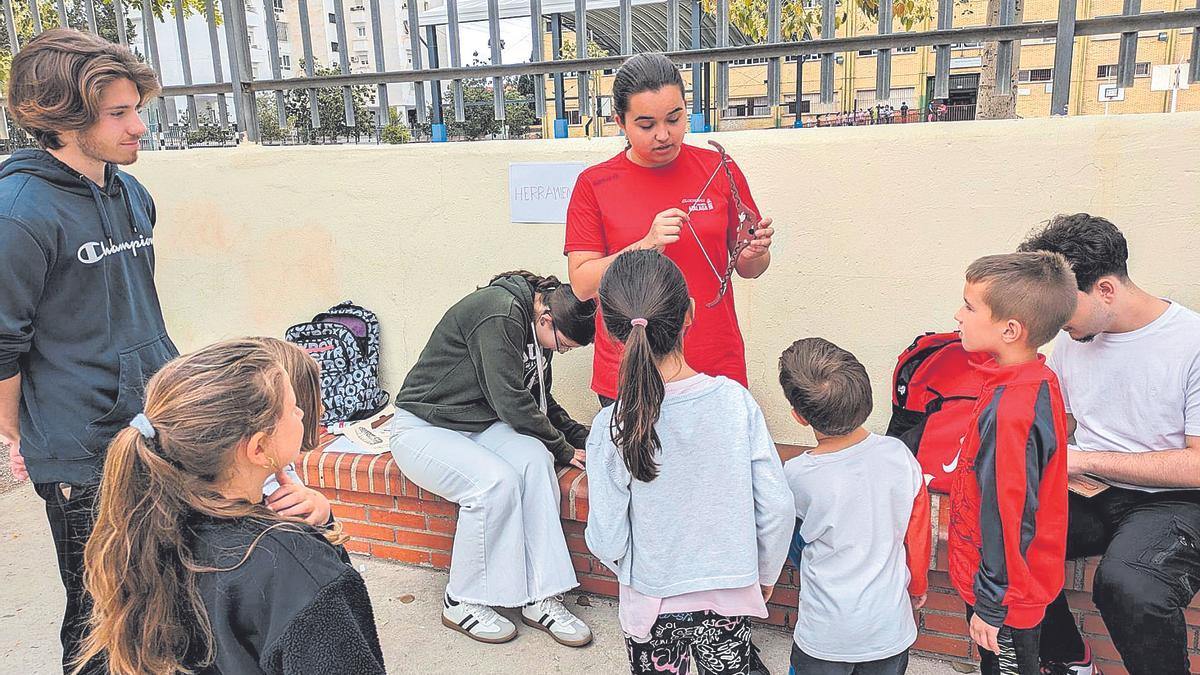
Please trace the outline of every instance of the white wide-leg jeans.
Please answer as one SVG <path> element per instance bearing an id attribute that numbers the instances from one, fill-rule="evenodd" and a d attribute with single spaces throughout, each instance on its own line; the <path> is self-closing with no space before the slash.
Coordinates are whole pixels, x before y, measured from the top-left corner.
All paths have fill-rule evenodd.
<path id="1" fill-rule="evenodd" d="M 519 434 L 507 424 L 498 421 L 482 432 L 466 433 L 435 426 L 399 408 L 392 422 L 391 451 L 402 474 L 420 487 L 460 505 L 447 592 L 455 600 L 491 606 L 517 607 L 565 592 L 578 585 L 560 522 L 560 492 L 553 457 L 540 440 Z"/>

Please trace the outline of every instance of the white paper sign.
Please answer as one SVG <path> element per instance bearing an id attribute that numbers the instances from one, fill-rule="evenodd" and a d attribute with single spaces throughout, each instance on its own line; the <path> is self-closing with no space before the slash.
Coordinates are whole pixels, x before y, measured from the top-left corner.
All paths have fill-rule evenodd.
<path id="1" fill-rule="evenodd" d="M 581 162 L 561 163 L 510 163 L 509 188 L 511 220 L 517 223 L 565 223 L 567 207 L 578 175 L 586 168 L 586 164 Z"/>
<path id="2" fill-rule="evenodd" d="M 1157 65 L 1153 67 L 1151 91 L 1168 91 L 1174 89 L 1189 89 L 1187 61 L 1183 64 Z"/>

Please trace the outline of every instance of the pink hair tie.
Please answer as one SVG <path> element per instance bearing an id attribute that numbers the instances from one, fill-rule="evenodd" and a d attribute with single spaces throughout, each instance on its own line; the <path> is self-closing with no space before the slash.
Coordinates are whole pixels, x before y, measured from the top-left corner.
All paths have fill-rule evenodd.
<path id="1" fill-rule="evenodd" d="M 630 320 L 630 324 L 633 326 L 640 326 L 644 328 L 648 326 L 648 321 L 644 318 L 635 318 Z"/>

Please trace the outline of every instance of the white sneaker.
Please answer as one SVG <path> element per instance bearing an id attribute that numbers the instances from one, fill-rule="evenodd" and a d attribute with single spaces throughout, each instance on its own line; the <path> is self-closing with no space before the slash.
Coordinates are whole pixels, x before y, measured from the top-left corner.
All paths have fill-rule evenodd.
<path id="1" fill-rule="evenodd" d="M 446 626 L 480 642 L 495 644 L 508 642 L 516 637 L 517 632 L 514 624 L 488 606 L 455 601 L 447 593 L 444 597 L 444 608 L 441 622 Z"/>
<path id="2" fill-rule="evenodd" d="M 526 606 L 522 610 L 522 620 L 526 625 L 549 633 L 552 638 L 564 646 L 581 647 L 593 641 L 590 628 L 581 620 L 566 609 L 562 602 L 562 596 L 556 596 L 539 601 Z"/>

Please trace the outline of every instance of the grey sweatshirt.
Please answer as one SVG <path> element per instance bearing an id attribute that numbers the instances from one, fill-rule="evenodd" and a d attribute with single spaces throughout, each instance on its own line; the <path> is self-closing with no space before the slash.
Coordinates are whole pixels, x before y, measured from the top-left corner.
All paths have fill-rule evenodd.
<path id="1" fill-rule="evenodd" d="M 620 582 L 648 596 L 663 598 L 692 592 L 746 587 L 753 584 L 772 585 L 777 581 L 787 554 L 795 520 L 794 502 L 777 451 L 768 431 L 763 414 L 747 390 L 727 378 L 717 377 L 684 393 L 666 395 L 656 429 L 661 441 L 658 477 L 649 483 L 633 480 L 618 449 L 612 444 L 610 430 L 613 406 L 606 407 L 595 418 L 587 445 L 589 514 L 585 537 L 591 552 L 617 575 Z"/>

